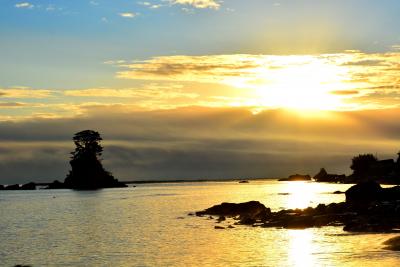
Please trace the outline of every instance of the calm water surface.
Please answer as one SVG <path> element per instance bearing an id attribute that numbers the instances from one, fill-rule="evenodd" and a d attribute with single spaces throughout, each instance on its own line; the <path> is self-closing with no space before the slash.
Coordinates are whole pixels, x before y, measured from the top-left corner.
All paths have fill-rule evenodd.
<path id="1" fill-rule="evenodd" d="M 239 202 L 258 200 L 273 210 L 284 208 L 302 208 L 319 204 L 344 201 L 344 195 L 330 194 L 337 190 L 346 190 L 350 185 L 322 184 L 303 182 L 251 181 L 248 185 L 230 182 L 177 183 L 142 185 L 135 188 L 111 189 L 95 191 L 39 190 L 30 192 L 14 191 L 0 192 L 0 266 L 12 266 L 16 264 L 29 264 L 33 266 L 400 266 L 400 253 L 383 250 L 382 242 L 394 236 L 393 234 L 350 234 L 343 232 L 341 227 L 330 227 L 302 230 L 268 229 L 239 226 L 233 229 L 214 230 L 215 221 L 202 218 L 186 216 L 190 212 L 201 210 L 222 202 Z"/>

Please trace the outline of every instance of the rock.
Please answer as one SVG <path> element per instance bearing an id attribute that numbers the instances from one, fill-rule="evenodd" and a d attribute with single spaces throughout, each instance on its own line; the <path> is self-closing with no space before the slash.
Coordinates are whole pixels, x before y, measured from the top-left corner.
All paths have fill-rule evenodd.
<path id="1" fill-rule="evenodd" d="M 235 228 L 234 226 L 230 225 L 226 228 L 232 229 Z"/>
<path id="2" fill-rule="evenodd" d="M 341 191 L 334 191 L 333 194 L 345 194 L 345 192 Z"/>
<path id="3" fill-rule="evenodd" d="M 205 214 L 209 215 L 213 215 L 228 216 L 233 217 L 239 215 L 241 221 L 244 217 L 249 218 L 256 220 L 262 220 L 266 218 L 271 214 L 271 210 L 265 207 L 264 205 L 257 201 L 249 201 L 251 202 L 239 203 L 240 204 L 232 203 L 223 203 L 219 205 L 216 205 L 203 211 L 197 212 L 196 213 L 197 216 L 205 215 Z"/>
<path id="4" fill-rule="evenodd" d="M 239 181 L 239 183 L 249 183 L 249 181 L 245 180 L 241 180 L 243 181 Z"/>
<path id="5" fill-rule="evenodd" d="M 100 144 L 101 138 L 98 132 L 91 130 L 85 130 L 75 134 L 73 138 L 74 143 L 76 146 L 75 151 L 71 152 L 72 156 L 70 163 L 71 169 L 64 181 L 64 186 L 71 189 L 84 190 L 94 190 L 104 188 L 128 187 L 127 185 L 115 179 L 111 173 L 105 170 L 102 164 L 101 159 L 103 148 Z"/>
<path id="6" fill-rule="evenodd" d="M 350 188 L 345 192 L 346 198 L 346 202 L 351 204 L 364 205 L 376 200 L 379 199 L 381 194 L 382 190 L 381 186 L 376 182 L 372 181 L 368 181 L 370 182 L 363 182 L 353 186 Z"/>
<path id="7" fill-rule="evenodd" d="M 214 226 L 214 229 L 225 229 L 225 227 L 219 226 Z"/>
<path id="8" fill-rule="evenodd" d="M 346 193 L 346 202 L 336 203 L 332 203 L 328 205 L 320 204 L 316 208 L 310 207 L 303 209 L 284 209 L 274 212 L 259 202 L 253 201 L 242 203 L 223 203 L 196 213 L 197 216 L 210 215 L 219 215 L 219 221 L 222 221 L 227 215 L 239 221 L 234 225 L 247 225 L 255 227 L 274 227 L 292 229 L 302 229 L 314 227 L 333 226 L 344 226 L 343 231 L 356 232 L 370 232 L 379 233 L 400 232 L 400 202 L 399 193 L 400 187 L 385 188 L 381 188 L 379 184 L 370 183 L 368 184 L 363 183 L 352 187 Z"/>
<path id="9" fill-rule="evenodd" d="M 32 182 L 25 184 L 20 187 L 20 190 L 36 190 L 36 184 Z"/>
<path id="10" fill-rule="evenodd" d="M 4 190 L 4 185 L 0 185 L 0 190 Z"/>
<path id="11" fill-rule="evenodd" d="M 377 201 L 393 201 L 400 200 L 400 186 L 397 186 L 389 188 L 382 188 L 377 182 L 371 181 L 363 182 L 353 186 L 345 192 L 346 196 L 346 202 L 351 204 L 362 205 L 367 205 L 372 202 Z"/>
<path id="12" fill-rule="evenodd" d="M 5 186 L 4 190 L 20 190 L 20 185 L 18 184 L 13 184 L 15 185 L 11 185 Z"/>
<path id="13" fill-rule="evenodd" d="M 57 180 L 55 180 L 44 189 L 65 189 L 67 188 L 64 183 L 61 182 Z"/>
<path id="14" fill-rule="evenodd" d="M 340 182 L 344 182 L 346 178 L 346 175 L 342 174 L 343 175 L 333 174 L 328 174 L 326 170 L 323 168 L 322 167 L 318 173 L 319 174 L 314 175 L 314 180 L 318 182 L 332 182 L 336 183 Z"/>
<path id="15" fill-rule="evenodd" d="M 224 216 L 220 216 L 217 220 L 218 224 L 219 223 L 226 220 L 226 217 Z"/>
<path id="16" fill-rule="evenodd" d="M 311 176 L 310 175 L 306 175 L 296 174 L 295 175 L 291 175 L 287 178 L 280 179 L 277 181 L 309 181 L 311 180 Z"/>
<path id="17" fill-rule="evenodd" d="M 392 238 L 384 242 L 383 244 L 386 245 L 385 249 L 390 250 L 396 251 L 400 251 L 400 236 L 399 236 Z"/>

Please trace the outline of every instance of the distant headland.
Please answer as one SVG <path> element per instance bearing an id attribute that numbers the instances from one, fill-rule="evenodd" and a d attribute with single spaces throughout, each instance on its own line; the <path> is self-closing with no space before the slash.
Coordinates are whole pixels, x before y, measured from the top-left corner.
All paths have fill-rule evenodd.
<path id="1" fill-rule="evenodd" d="M 352 158 L 352 162 L 350 168 L 353 172 L 351 175 L 347 176 L 344 174 L 331 174 L 327 172 L 325 168 L 321 168 L 319 172 L 313 176 L 314 181 L 319 182 L 341 183 L 356 184 L 356 183 L 372 181 L 382 184 L 400 184 L 400 153 L 399 151 L 397 160 L 391 159 L 380 160 L 375 156 L 371 154 L 361 154 Z M 283 179 L 279 181 L 308 181 L 312 179 L 310 175 L 295 174 Z"/>

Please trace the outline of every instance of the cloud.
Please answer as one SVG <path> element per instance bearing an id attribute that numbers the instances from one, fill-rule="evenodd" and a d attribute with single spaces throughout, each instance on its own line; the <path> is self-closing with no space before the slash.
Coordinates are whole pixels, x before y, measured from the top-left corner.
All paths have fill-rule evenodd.
<path id="1" fill-rule="evenodd" d="M 34 8 L 34 5 L 28 2 L 23 2 L 15 4 L 15 7 L 18 8 L 23 8 L 30 9 Z"/>
<path id="2" fill-rule="evenodd" d="M 334 172 L 350 172 L 349 168 L 351 157 L 360 153 L 378 153 L 379 158 L 394 157 L 399 148 L 398 135 L 400 128 L 397 122 L 400 110 L 359 111 L 353 112 L 333 112 L 330 117 L 320 118 L 304 118 L 295 113 L 282 110 L 271 110 L 253 114 L 244 108 L 212 108 L 190 107 L 168 110 L 145 111 L 120 105 L 87 105 L 81 115 L 70 118 L 33 118 L 24 121 L 0 122 L 0 170 L 1 174 L 0 183 L 26 182 L 30 180 L 47 181 L 64 178 L 68 170 L 69 152 L 73 150 L 72 135 L 83 129 L 94 129 L 102 133 L 104 149 L 103 155 L 105 167 L 121 179 L 156 179 L 169 178 L 173 179 L 261 177 L 281 177 L 297 172 L 314 174 L 323 166 Z"/>
<path id="3" fill-rule="evenodd" d="M 359 94 L 359 91 L 355 90 L 339 90 L 335 91 L 331 91 L 331 94 L 338 95 L 355 95 Z"/>
<path id="4" fill-rule="evenodd" d="M 6 98 L 46 98 L 51 96 L 53 92 L 50 90 L 35 89 L 27 88 L 10 88 L 5 89 L 0 88 L 0 96 Z"/>
<path id="5" fill-rule="evenodd" d="M 23 103 L 15 102 L 0 102 L 0 109 L 3 108 L 15 108 L 27 106 Z"/>
<path id="6" fill-rule="evenodd" d="M 156 9 L 160 8 L 164 6 L 163 4 L 154 4 L 150 2 L 138 2 L 138 4 L 146 7 L 152 9 Z"/>
<path id="7" fill-rule="evenodd" d="M 398 98 L 400 94 L 400 52 L 374 53 L 365 53 L 358 51 L 347 51 L 343 53 L 314 55 L 297 55 L 287 56 L 238 54 L 234 55 L 178 56 L 162 56 L 139 61 L 115 63 L 120 69 L 116 74 L 118 78 L 147 81 L 191 82 L 201 84 L 218 84 L 246 90 L 247 97 L 252 91 L 255 100 L 265 98 L 263 102 L 270 107 L 281 107 L 290 97 L 299 101 L 314 98 L 319 99 L 324 98 L 327 102 L 332 100 L 332 107 L 347 110 L 351 109 L 390 108 L 400 105 Z M 382 94 L 389 94 L 393 98 L 381 97 Z M 309 78 L 310 73 L 314 73 L 313 78 Z M 245 93 L 241 97 L 246 97 Z"/>
<path id="8" fill-rule="evenodd" d="M 124 13 L 119 13 L 119 17 L 120 16 L 124 18 L 133 18 L 139 15 L 137 14 L 139 13 L 127 12 L 122 12 Z"/>
<path id="9" fill-rule="evenodd" d="M 220 5 L 219 1 L 213 0 L 169 0 L 170 3 L 176 5 L 176 4 L 183 5 L 188 5 L 192 6 L 196 8 L 205 9 L 203 8 L 219 9 L 221 5 Z"/>
<path id="10" fill-rule="evenodd" d="M 135 88 L 137 89 L 129 88 L 122 89 L 100 88 L 93 88 L 77 90 L 65 90 L 64 93 L 67 96 L 83 97 L 87 97 L 126 98 L 154 98 L 158 100 L 163 99 L 188 98 L 195 98 L 199 95 L 192 93 L 186 93 L 182 91 L 180 86 L 174 85 L 161 86 L 155 84 L 151 84 L 143 88 Z"/>

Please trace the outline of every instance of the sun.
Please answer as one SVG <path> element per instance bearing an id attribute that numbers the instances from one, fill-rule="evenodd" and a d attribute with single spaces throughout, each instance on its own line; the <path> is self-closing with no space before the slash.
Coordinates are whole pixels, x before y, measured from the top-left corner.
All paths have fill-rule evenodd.
<path id="1" fill-rule="evenodd" d="M 342 96 L 332 93 L 336 91 L 351 89 L 351 85 L 345 82 L 348 75 L 345 68 L 329 63 L 320 59 L 311 57 L 307 58 L 301 57 L 287 57 L 280 62 L 280 67 L 275 69 L 259 70 L 259 84 L 254 88 L 257 99 L 258 105 L 271 108 L 283 108 L 304 111 L 322 111 L 339 110 L 345 107 Z"/>

